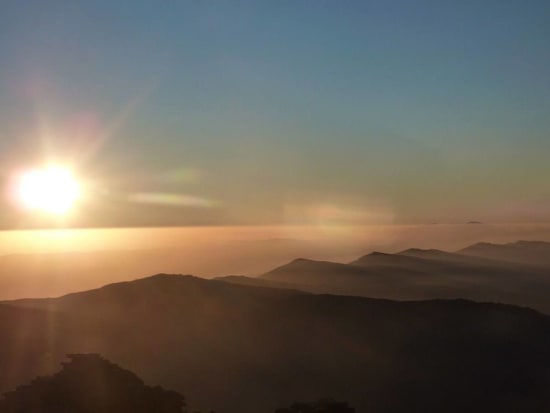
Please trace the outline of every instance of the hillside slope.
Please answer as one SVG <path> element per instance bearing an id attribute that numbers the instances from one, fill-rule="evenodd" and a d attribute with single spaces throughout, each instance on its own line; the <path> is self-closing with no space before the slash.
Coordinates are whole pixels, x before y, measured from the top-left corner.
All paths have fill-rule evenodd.
<path id="1" fill-rule="evenodd" d="M 65 353 L 97 353 L 135 372 L 147 382 L 153 382 L 185 394 L 191 405 L 224 413 L 270 411 L 298 400 L 313 400 L 328 396 L 347 401 L 359 411 L 376 413 L 421 411 L 472 412 L 498 411 L 502 412 L 533 411 L 550 407 L 547 390 L 550 383 L 550 322 L 547 317 L 531 310 L 502 305 L 480 304 L 462 300 L 415 302 L 397 302 L 354 297 L 308 294 L 295 291 L 237 285 L 185 276 L 160 275 L 135 281 L 116 284 L 55 299 L 27 300 L 0 304 L 0 366 L 0 391 L 5 391 L 38 375 L 50 374 Z"/>

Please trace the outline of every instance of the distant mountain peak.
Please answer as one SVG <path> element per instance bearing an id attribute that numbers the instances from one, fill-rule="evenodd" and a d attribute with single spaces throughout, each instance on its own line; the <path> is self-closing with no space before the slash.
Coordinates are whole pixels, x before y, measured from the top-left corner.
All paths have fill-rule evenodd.
<path id="1" fill-rule="evenodd" d="M 302 258 L 297 258 L 277 268 L 292 267 L 304 267 L 311 268 L 309 267 L 331 266 L 335 266 L 344 265 L 344 264 L 328 261 L 321 260 L 317 260 Z"/>
<path id="2" fill-rule="evenodd" d="M 480 242 L 473 244 L 463 249 L 474 248 L 480 248 L 491 247 L 501 245 L 508 245 L 506 244 L 496 244 L 488 242 Z"/>
<path id="3" fill-rule="evenodd" d="M 414 248 L 410 248 L 405 250 L 398 252 L 398 254 L 403 255 L 424 255 L 447 254 L 446 252 L 441 250 L 435 249 L 426 249 Z"/>
<path id="4" fill-rule="evenodd" d="M 86 291 L 92 291 L 111 288 L 114 287 L 132 284 L 133 285 L 147 283 L 153 283 L 160 284 L 176 282 L 202 282 L 207 280 L 203 278 L 188 274 L 183 275 L 181 274 L 173 274 L 159 273 L 157 274 L 143 277 L 128 281 L 124 281 L 107 284 L 103 286 L 96 289 L 88 290 Z M 69 296 L 72 295 L 77 294 L 80 292 L 68 294 Z"/>
<path id="5" fill-rule="evenodd" d="M 475 243 L 464 248 L 459 251 L 465 251 L 469 250 L 489 248 L 496 249 L 523 248 L 530 248 L 537 247 L 550 248 L 550 243 L 543 241 L 519 240 L 518 241 L 505 243 L 479 242 Z"/>
<path id="6" fill-rule="evenodd" d="M 540 241 L 519 240 L 514 242 L 500 244 L 487 242 L 480 242 L 473 244 L 458 251 L 459 254 L 467 255 L 513 262 L 546 267 L 550 267 L 550 242 Z"/>
<path id="7" fill-rule="evenodd" d="M 289 264 L 298 263 L 313 263 L 318 261 L 316 261 L 311 259 L 299 257 L 292 260 Z"/>
<path id="8" fill-rule="evenodd" d="M 365 256 L 376 256 L 380 257 L 384 256 L 392 256 L 393 254 L 376 251 L 374 251 L 370 253 Z"/>
<path id="9" fill-rule="evenodd" d="M 402 256 L 402 255 L 374 251 L 357 259 L 349 263 L 351 265 L 356 265 L 361 266 L 381 264 L 389 265 L 393 264 L 397 264 L 404 260 L 408 260 L 411 258 Z"/>
<path id="10" fill-rule="evenodd" d="M 525 240 L 519 240 L 514 242 L 502 243 L 498 243 L 486 242 L 484 241 L 475 243 L 469 246 L 464 248 L 463 250 L 474 248 L 483 248 L 488 247 L 492 248 L 507 247 L 524 247 L 543 246 L 550 247 L 550 242 L 543 241 Z"/>

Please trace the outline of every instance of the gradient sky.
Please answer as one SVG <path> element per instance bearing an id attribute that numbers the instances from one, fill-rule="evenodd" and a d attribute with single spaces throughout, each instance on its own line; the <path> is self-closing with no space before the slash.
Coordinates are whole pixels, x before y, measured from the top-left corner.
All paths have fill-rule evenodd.
<path id="1" fill-rule="evenodd" d="M 511 1 L 248 1 L 5 1 L 0 4 L 0 167 L 5 182 L 16 168 L 52 160 L 72 164 L 87 185 L 87 194 L 68 225 L 97 226 L 214 224 L 345 223 L 414 223 L 482 221 L 550 221 L 550 4 L 547 0 Z M 53 224 L 44 218 L 29 217 L 4 204 L 0 224 L 3 228 Z"/>

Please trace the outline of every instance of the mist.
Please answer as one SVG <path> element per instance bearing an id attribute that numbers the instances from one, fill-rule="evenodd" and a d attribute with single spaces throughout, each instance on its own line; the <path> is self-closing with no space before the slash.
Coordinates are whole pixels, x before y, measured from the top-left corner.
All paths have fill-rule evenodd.
<path id="1" fill-rule="evenodd" d="M 453 251 L 481 241 L 503 243 L 520 239 L 550 241 L 550 224 L 465 224 L 461 225 L 442 225 L 330 226 L 319 227 L 287 226 L 195 227 L 169 228 L 87 229 L 24 231 L 5 231 L 0 233 L 0 299 L 7 299 L 57 296 L 120 281 L 127 281 L 158 273 L 189 274 L 206 278 L 229 275 L 259 275 L 296 258 L 348 262 L 372 251 L 395 252 L 409 248 L 435 248 Z"/>

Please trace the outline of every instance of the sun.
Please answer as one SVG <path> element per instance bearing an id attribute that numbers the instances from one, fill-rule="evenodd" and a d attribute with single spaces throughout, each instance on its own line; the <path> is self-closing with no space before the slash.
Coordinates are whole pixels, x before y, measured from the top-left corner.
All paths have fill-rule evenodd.
<path id="1" fill-rule="evenodd" d="M 32 169 L 22 172 L 17 178 L 14 187 L 14 193 L 15 199 L 20 206 L 26 210 L 31 211 L 35 211 L 55 215 L 65 215 L 72 209 L 81 194 L 81 186 L 71 170 L 67 168 L 59 166 L 48 166 L 48 167 L 37 169 Z"/>

